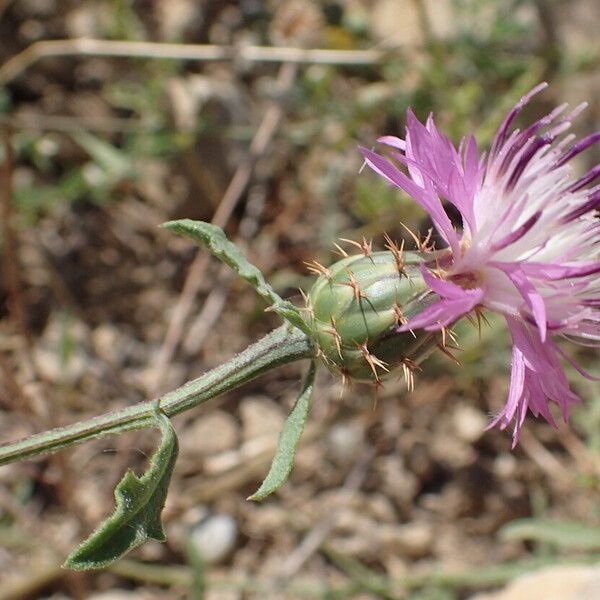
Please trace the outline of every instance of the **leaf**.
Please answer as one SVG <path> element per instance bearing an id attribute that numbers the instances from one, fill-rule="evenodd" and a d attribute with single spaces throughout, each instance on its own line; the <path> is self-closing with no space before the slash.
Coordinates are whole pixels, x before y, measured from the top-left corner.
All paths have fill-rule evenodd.
<path id="1" fill-rule="evenodd" d="M 309 335 L 308 327 L 299 310 L 292 303 L 281 298 L 266 281 L 261 271 L 249 262 L 239 248 L 229 240 L 221 228 L 206 222 L 184 219 L 165 223 L 161 226 L 179 234 L 184 235 L 205 246 L 216 257 L 223 261 L 245 280 L 264 298 L 272 305 L 270 309 Z"/>
<path id="2" fill-rule="evenodd" d="M 499 533 L 500 537 L 505 540 L 527 540 L 546 543 L 565 549 L 596 550 L 600 549 L 600 528 L 580 522 L 530 518 L 514 520 L 502 527 Z"/>
<path id="3" fill-rule="evenodd" d="M 160 515 L 167 496 L 168 487 L 178 452 L 178 441 L 170 420 L 162 412 L 156 412 L 156 425 L 161 429 L 162 437 L 160 445 L 151 458 L 149 467 L 141 477 L 136 476 L 131 470 L 126 473 L 115 489 L 116 508 L 112 515 L 105 519 L 89 537 L 69 555 L 64 566 L 74 570 L 97 569 L 108 565 L 142 543 L 149 537 L 164 542 L 165 536 Z"/>
<path id="4" fill-rule="evenodd" d="M 116 182 L 128 177 L 135 175 L 135 169 L 132 161 L 128 154 L 99 137 L 95 136 L 84 130 L 79 130 L 72 133 L 71 136 L 90 156 L 94 162 L 112 181 Z"/>
<path id="5" fill-rule="evenodd" d="M 310 407 L 310 401 L 314 385 L 315 375 L 315 363 L 312 362 L 303 384 L 303 388 L 286 420 L 278 441 L 278 446 L 269 471 L 260 488 L 247 500 L 260 501 L 275 491 L 287 480 L 292 468 L 297 446 L 305 426 Z"/>

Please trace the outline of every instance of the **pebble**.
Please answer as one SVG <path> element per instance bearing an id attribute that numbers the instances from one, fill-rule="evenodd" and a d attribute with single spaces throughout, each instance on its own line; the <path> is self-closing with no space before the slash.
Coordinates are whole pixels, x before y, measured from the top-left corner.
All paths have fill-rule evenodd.
<path id="1" fill-rule="evenodd" d="M 43 378 L 54 383 L 59 383 L 69 385 L 75 384 L 84 374 L 89 367 L 89 359 L 83 348 L 86 341 L 86 328 L 84 324 L 62 313 L 56 313 L 51 316 L 42 335 L 33 350 L 33 358 L 36 366 Z"/>
<path id="2" fill-rule="evenodd" d="M 224 514 L 214 514 L 205 518 L 198 523 L 190 530 L 189 537 L 189 542 L 197 553 L 206 561 L 212 563 L 216 563 L 226 557 L 233 548 L 235 544 L 237 536 L 237 523 L 230 515 Z"/>
<path id="3" fill-rule="evenodd" d="M 425 522 L 420 522 L 416 522 L 408 523 L 394 528 L 393 545 L 398 552 L 404 556 L 412 558 L 419 558 L 428 554 L 433 544 L 434 534 L 432 526 Z"/>
<path id="4" fill-rule="evenodd" d="M 239 438 L 239 427 L 235 419 L 229 414 L 221 410 L 216 410 L 197 417 L 182 433 L 182 439 L 187 443 L 181 445 L 189 450 L 202 455 L 211 455 L 230 450 L 237 446 Z"/>
<path id="5" fill-rule="evenodd" d="M 342 465 L 346 465 L 353 462 L 364 441 L 364 429 L 360 422 L 355 421 L 335 424 L 330 430 L 327 436 L 327 444 L 330 455 L 334 462 Z"/>
<path id="6" fill-rule="evenodd" d="M 284 412 L 281 407 L 267 396 L 250 396 L 243 399 L 240 405 L 240 412 L 242 423 L 242 436 L 245 441 L 251 440 L 255 438 L 270 434 L 278 435 L 283 426 L 284 420 Z"/>
<path id="7" fill-rule="evenodd" d="M 452 424 L 457 436 L 463 441 L 470 443 L 477 441 L 483 434 L 488 421 L 486 417 L 482 412 L 471 406 L 466 404 L 460 404 L 454 410 L 452 416 Z"/>
<path id="8" fill-rule="evenodd" d="M 373 37 L 385 45 L 393 46 L 422 45 L 426 40 L 426 33 L 423 29 L 422 22 L 417 3 L 410 0 L 377 0 L 372 8 L 370 24 Z M 453 19 L 454 14 L 450 0 L 424 0 L 424 7 L 427 12 L 433 33 L 439 38 L 447 37 L 452 31 L 454 26 Z"/>

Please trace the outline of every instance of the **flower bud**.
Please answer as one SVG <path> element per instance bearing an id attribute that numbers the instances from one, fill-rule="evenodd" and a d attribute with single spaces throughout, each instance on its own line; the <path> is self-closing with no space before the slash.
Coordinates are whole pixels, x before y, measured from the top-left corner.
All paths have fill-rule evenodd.
<path id="1" fill-rule="evenodd" d="M 378 382 L 397 367 L 402 366 L 408 383 L 412 385 L 412 370 L 439 344 L 440 332 L 397 332 L 398 327 L 430 304 L 436 298 L 423 281 L 419 268 L 423 258 L 417 253 L 403 253 L 395 246 L 388 251 L 370 252 L 344 258 L 328 268 L 316 264 L 311 269 L 320 273 L 307 298 L 309 319 L 313 332 L 313 339 L 328 367 L 352 379 Z"/>

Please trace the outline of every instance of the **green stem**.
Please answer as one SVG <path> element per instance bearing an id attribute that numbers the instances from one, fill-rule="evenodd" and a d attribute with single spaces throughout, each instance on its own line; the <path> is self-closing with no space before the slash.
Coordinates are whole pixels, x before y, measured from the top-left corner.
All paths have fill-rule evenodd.
<path id="1" fill-rule="evenodd" d="M 314 352 L 308 337 L 300 331 L 288 325 L 283 325 L 223 364 L 157 399 L 144 402 L 67 426 L 36 434 L 22 440 L 0 446 L 0 465 L 42 454 L 46 454 L 68 446 L 79 444 L 98 437 L 154 426 L 156 409 L 160 410 L 170 417 L 190 409 L 210 399 L 235 388 L 278 366 L 313 356 Z"/>

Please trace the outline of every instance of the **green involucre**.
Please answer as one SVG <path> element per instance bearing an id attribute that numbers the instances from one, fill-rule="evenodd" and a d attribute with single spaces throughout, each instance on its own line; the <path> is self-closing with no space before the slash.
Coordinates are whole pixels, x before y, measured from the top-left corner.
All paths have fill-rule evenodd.
<path id="1" fill-rule="evenodd" d="M 435 297 L 423 281 L 419 268 L 423 258 L 415 253 L 404 253 L 399 264 L 398 253 L 383 251 L 366 255 L 350 256 L 340 260 L 318 277 L 308 296 L 308 321 L 311 326 L 313 340 L 321 351 L 324 361 L 330 369 L 358 380 L 378 381 L 398 366 L 416 364 L 422 361 L 439 341 L 439 333 L 422 331 L 398 333 L 397 329 L 402 323 L 428 306 Z"/>

